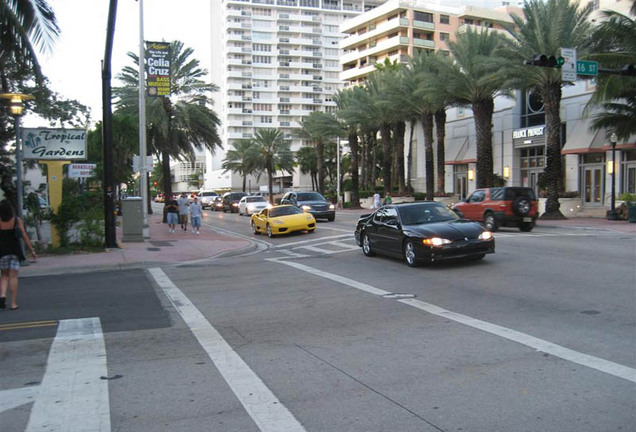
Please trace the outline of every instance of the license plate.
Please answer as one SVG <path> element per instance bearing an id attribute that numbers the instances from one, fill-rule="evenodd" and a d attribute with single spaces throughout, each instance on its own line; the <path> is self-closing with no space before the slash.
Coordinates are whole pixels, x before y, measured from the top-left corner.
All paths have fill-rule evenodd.
<path id="1" fill-rule="evenodd" d="M 523 220 L 523 222 L 532 222 L 532 218 L 530 217 L 524 217 Z"/>

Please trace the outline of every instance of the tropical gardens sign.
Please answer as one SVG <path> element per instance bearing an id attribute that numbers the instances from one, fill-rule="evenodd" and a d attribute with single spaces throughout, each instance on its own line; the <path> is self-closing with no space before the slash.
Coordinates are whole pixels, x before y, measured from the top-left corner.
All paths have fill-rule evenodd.
<path id="1" fill-rule="evenodd" d="M 87 156 L 86 147 L 86 140 L 87 132 L 83 129 L 63 129 L 41 128 L 21 128 L 21 134 L 23 159 L 52 160 L 85 160 Z"/>

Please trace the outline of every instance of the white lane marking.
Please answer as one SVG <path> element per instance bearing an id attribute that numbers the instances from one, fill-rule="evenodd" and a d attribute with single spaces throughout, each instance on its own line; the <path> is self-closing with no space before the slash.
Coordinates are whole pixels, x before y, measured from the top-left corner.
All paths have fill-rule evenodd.
<path id="1" fill-rule="evenodd" d="M 343 232 L 352 233 L 353 230 L 349 229 L 343 229 L 328 227 L 323 225 L 319 225 L 318 228 L 319 230 L 323 230 L 323 229 L 336 231 Z"/>
<path id="2" fill-rule="evenodd" d="M 0 413 L 17 407 L 21 405 L 33 402 L 40 392 L 40 386 L 32 386 L 30 387 L 25 387 L 0 391 Z"/>
<path id="3" fill-rule="evenodd" d="M 310 246 L 304 246 L 302 247 L 298 247 L 304 249 L 324 255 L 336 254 L 337 253 L 348 252 L 352 249 L 348 249 L 331 250 Z"/>
<path id="4" fill-rule="evenodd" d="M 284 248 L 282 247 L 289 248 L 294 247 L 301 244 L 305 244 L 310 243 L 319 242 L 328 243 L 323 240 L 338 239 L 349 237 L 353 235 L 336 235 L 338 236 L 333 236 L 318 238 L 314 238 L 309 240 L 305 240 L 276 245 L 272 248 Z M 321 243 L 314 243 L 319 244 Z"/>
<path id="5" fill-rule="evenodd" d="M 331 242 L 330 244 L 350 250 L 357 250 L 361 248 L 354 243 L 353 244 L 340 242 L 338 241 L 333 241 L 335 242 Z"/>
<path id="6" fill-rule="evenodd" d="M 298 253 L 282 249 L 284 250 L 279 250 L 278 252 L 285 254 L 292 257 L 299 258 L 304 258 L 309 256 L 309 255 Z"/>
<path id="7" fill-rule="evenodd" d="M 424 311 L 507 339 L 566 360 L 575 363 L 636 383 L 636 369 L 603 359 L 575 351 L 536 337 L 494 324 L 447 310 L 432 304 L 412 299 L 402 299 L 397 301 Z M 313 268 L 299 263 L 272 259 L 268 259 L 306 272 L 350 286 L 375 295 L 385 295 L 390 293 L 366 284 L 344 277 Z"/>
<path id="8" fill-rule="evenodd" d="M 227 383 L 262 432 L 305 432 L 304 428 L 288 409 L 284 406 L 263 382 L 230 346 L 194 305 L 160 268 L 150 268 L 150 273 L 180 314 Z"/>
<path id="9" fill-rule="evenodd" d="M 25 432 L 63 431 L 107 432 L 111 430 L 108 385 L 108 380 L 100 378 L 107 377 L 106 350 L 99 318 L 86 318 L 60 321 L 57 333 L 50 350 L 45 373 L 26 428 Z"/>

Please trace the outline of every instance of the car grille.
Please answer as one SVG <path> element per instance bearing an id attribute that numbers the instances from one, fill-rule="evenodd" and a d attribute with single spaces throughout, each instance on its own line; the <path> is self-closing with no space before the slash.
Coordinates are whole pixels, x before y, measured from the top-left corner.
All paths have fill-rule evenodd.
<path id="1" fill-rule="evenodd" d="M 328 210 L 328 205 L 324 204 L 316 204 L 318 205 L 313 205 L 311 206 L 313 210 L 320 211 L 324 211 Z"/>

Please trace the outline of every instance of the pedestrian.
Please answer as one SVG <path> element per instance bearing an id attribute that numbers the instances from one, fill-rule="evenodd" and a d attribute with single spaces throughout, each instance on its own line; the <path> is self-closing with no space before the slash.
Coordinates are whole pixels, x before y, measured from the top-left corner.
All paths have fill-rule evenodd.
<path id="1" fill-rule="evenodd" d="M 166 220 L 169 226 L 169 232 L 174 233 L 175 229 L 179 219 L 179 207 L 177 201 L 173 199 L 169 199 L 165 201 L 165 206 Z"/>
<path id="2" fill-rule="evenodd" d="M 189 210 L 188 208 L 190 204 L 187 194 L 184 191 L 179 198 L 177 202 L 178 202 L 179 216 L 181 227 L 184 231 L 187 231 L 188 220 L 189 214 Z"/>
<path id="3" fill-rule="evenodd" d="M 383 202 L 383 205 L 388 205 L 392 204 L 392 198 L 390 193 L 387 193 Z"/>
<path id="4" fill-rule="evenodd" d="M 379 193 L 377 191 L 373 196 L 373 208 L 377 208 L 376 209 L 380 207 L 380 202 L 381 198 Z"/>
<path id="5" fill-rule="evenodd" d="M 198 202 L 198 198 L 196 196 L 193 198 L 193 202 L 190 206 L 190 212 L 192 228 L 193 233 L 199 235 L 200 233 L 202 210 L 201 204 Z"/>
<path id="6" fill-rule="evenodd" d="M 22 220 L 17 216 L 11 203 L 7 200 L 3 200 L 0 204 L 0 270 L 1 274 L 0 281 L 0 309 L 6 309 L 7 305 L 6 299 L 7 291 L 10 293 L 11 298 L 9 310 L 18 310 L 17 298 L 18 284 L 18 274 L 20 266 L 20 261 L 25 260 L 22 247 L 19 240 L 23 239 L 25 245 L 29 249 L 34 260 L 38 259 L 29 238 L 24 228 Z"/>

